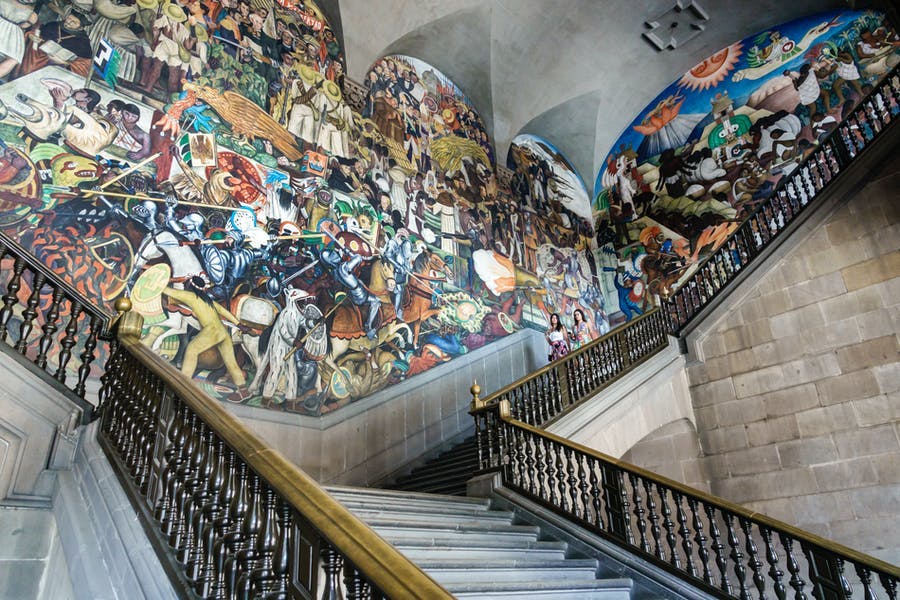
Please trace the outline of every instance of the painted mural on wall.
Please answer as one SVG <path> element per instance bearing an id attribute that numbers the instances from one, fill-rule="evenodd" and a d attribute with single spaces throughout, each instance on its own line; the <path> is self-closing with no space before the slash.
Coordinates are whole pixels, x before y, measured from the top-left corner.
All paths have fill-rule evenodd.
<path id="1" fill-rule="evenodd" d="M 124 293 L 145 319 L 144 341 L 218 399 L 315 415 L 331 411 L 531 324 L 541 326 L 551 311 L 576 305 L 603 307 L 586 283 L 595 269 L 571 250 L 591 237 L 537 217 L 514 218 L 513 201 L 497 188 L 493 152 L 480 117 L 460 90 L 434 68 L 404 56 L 385 57 L 368 74 L 370 90 L 362 115 L 352 110 L 342 97 L 343 54 L 330 28 L 314 2 L 297 0 L 183 0 L 32 5 L 0 0 L 4 37 L 0 101 L 0 227 L 97 305 L 105 306 Z"/>
<path id="2" fill-rule="evenodd" d="M 760 202 L 770 196 L 781 177 L 791 173 L 887 71 L 900 62 L 900 40 L 879 12 L 839 11 L 800 19 L 751 36 L 708 57 L 659 94 L 636 118 L 616 142 L 596 180 L 597 258 L 603 271 L 613 275 L 618 294 L 612 301 L 627 313 L 634 309 L 634 289 L 656 294 L 675 289 L 700 260 L 719 247 Z"/>
<path id="3" fill-rule="evenodd" d="M 513 139 L 507 158 L 507 167 L 513 171 L 510 187 L 513 202 L 499 207 L 493 222 L 511 221 L 509 228 L 516 231 L 519 219 L 525 221 L 525 254 L 519 253 L 515 236 L 509 236 L 510 244 L 506 256 L 519 257 L 530 270 L 538 275 L 547 294 L 537 305 L 538 312 L 546 318 L 557 312 L 566 327 L 571 330 L 574 311 L 580 308 L 594 337 L 608 333 L 610 326 L 603 289 L 604 281 L 599 275 L 593 252 L 594 236 L 590 199 L 583 181 L 562 153 L 548 141 L 530 134 L 520 134 Z"/>

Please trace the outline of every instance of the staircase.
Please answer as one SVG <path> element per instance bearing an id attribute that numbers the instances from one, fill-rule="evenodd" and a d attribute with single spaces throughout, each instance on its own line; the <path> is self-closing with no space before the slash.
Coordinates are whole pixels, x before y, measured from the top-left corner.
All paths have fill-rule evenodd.
<path id="1" fill-rule="evenodd" d="M 467 482 L 478 468 L 476 444 L 474 436 L 466 439 L 422 465 L 414 469 L 408 474 L 401 477 L 395 482 L 385 486 L 389 489 L 459 496 L 464 496 L 467 492 Z"/>
<path id="2" fill-rule="evenodd" d="M 327 487 L 329 493 L 456 597 L 485 599 L 538 598 L 545 600 L 617 600 L 630 598 L 633 586 L 632 579 L 597 579 L 601 565 L 597 559 L 574 557 L 567 543 L 547 539 L 538 526 L 515 524 L 512 512 L 490 509 L 490 500 L 433 494 L 379 490 L 369 488 Z"/>

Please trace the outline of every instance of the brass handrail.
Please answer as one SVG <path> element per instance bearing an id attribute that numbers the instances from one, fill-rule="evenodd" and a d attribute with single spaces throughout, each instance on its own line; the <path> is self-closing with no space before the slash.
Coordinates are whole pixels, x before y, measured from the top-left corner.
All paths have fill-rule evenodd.
<path id="1" fill-rule="evenodd" d="M 711 494 L 693 488 L 533 426 L 511 416 L 509 403 L 504 400 L 475 413 L 477 427 L 491 433 L 478 438 L 483 470 L 499 472 L 504 486 L 642 557 L 699 588 L 723 598 L 747 598 L 754 587 L 762 598 L 772 588 L 781 599 L 789 585 L 800 598 L 806 586 L 815 598 L 846 598 L 855 597 L 844 571 L 847 562 L 858 577 L 866 599 L 876 598 L 875 585 L 879 583 L 892 599 L 900 581 L 899 567 Z"/>
<path id="2" fill-rule="evenodd" d="M 365 579 L 388 598 L 450 599 L 451 595 L 324 490 L 315 480 L 266 443 L 239 420 L 201 390 L 179 371 L 140 343 L 140 317 L 132 313 L 127 313 L 121 318 L 118 338 L 121 348 L 156 377 L 161 385 L 172 393 L 191 411 L 285 502 L 291 506 L 338 552 L 364 575 Z"/>

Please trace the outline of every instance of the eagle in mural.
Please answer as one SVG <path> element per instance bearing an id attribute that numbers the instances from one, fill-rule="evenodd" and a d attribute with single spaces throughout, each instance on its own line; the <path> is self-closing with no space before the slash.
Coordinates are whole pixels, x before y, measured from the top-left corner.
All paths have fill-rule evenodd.
<path id="1" fill-rule="evenodd" d="M 236 134 L 244 136 L 251 140 L 258 139 L 269 140 L 275 148 L 291 161 L 299 160 L 303 155 L 302 150 L 297 147 L 295 137 L 270 116 L 266 111 L 250 100 L 233 91 L 220 91 L 208 86 L 201 86 L 187 81 L 183 87 L 189 96 L 201 100 L 213 108 L 218 115 L 228 123 Z"/>

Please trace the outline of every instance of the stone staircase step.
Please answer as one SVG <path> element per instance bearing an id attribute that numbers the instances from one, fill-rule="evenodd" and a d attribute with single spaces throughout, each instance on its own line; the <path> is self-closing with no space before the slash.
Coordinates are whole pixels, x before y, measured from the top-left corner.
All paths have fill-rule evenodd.
<path id="1" fill-rule="evenodd" d="M 343 486 L 326 486 L 325 489 L 333 496 L 343 502 L 343 500 L 366 502 L 379 500 L 383 502 L 394 502 L 406 505 L 433 506 L 439 511 L 446 506 L 460 506 L 465 505 L 471 508 L 480 507 L 485 511 L 489 510 L 490 501 L 482 498 L 473 498 L 427 493 L 370 488 L 355 488 Z"/>
<path id="2" fill-rule="evenodd" d="M 381 518 L 402 520 L 409 523 L 418 522 L 449 523 L 463 524 L 476 522 L 481 523 L 510 523 L 513 516 L 511 512 L 505 511 L 469 511 L 451 508 L 439 513 L 418 507 L 385 507 L 363 506 L 358 505 L 350 507 L 353 512 L 364 521 Z"/>
<path id="3" fill-rule="evenodd" d="M 475 582 L 465 583 L 448 583 L 444 587 L 457 598 L 476 598 L 480 600 L 506 600 L 522 598 L 533 598 L 541 600 L 630 600 L 632 583 L 630 579 L 618 579 L 596 580 L 567 580 L 563 586 L 558 582 L 548 582 L 533 580 L 524 580 L 516 583 L 500 582 L 489 584 L 483 584 Z"/>
<path id="4" fill-rule="evenodd" d="M 533 580 L 550 581 L 565 581 L 571 579 L 586 578 L 591 579 L 595 577 L 599 562 L 591 559 L 531 560 L 499 559 L 477 561 L 466 559 L 425 559 L 416 561 L 419 566 L 442 585 L 447 583 L 484 582 L 488 583 L 509 582 L 518 582 L 525 576 Z"/>
<path id="5" fill-rule="evenodd" d="M 437 483 L 440 484 L 458 480 L 467 481 L 477 469 L 477 465 L 474 461 L 463 465 L 449 465 L 443 464 L 432 466 L 422 471 L 414 471 L 410 474 L 399 479 L 390 487 L 400 489 L 411 484 L 419 487 L 423 487 Z"/>
<path id="6" fill-rule="evenodd" d="M 429 539 L 436 539 L 450 537 L 458 541 L 453 542 L 465 545 L 467 539 L 486 540 L 499 538 L 508 539 L 516 539 L 528 541 L 536 541 L 540 529 L 529 526 L 499 525 L 500 524 L 463 526 L 448 524 L 439 524 L 433 525 L 384 519 L 366 521 L 368 525 L 383 536 L 398 536 Z"/>
<path id="7" fill-rule="evenodd" d="M 479 547 L 471 544 L 467 541 L 465 547 L 448 545 L 442 546 L 437 545 L 421 546 L 403 544 L 392 540 L 387 540 L 410 559 L 420 565 L 422 561 L 443 559 L 462 560 L 560 560 L 565 558 L 566 547 L 558 548 L 553 547 L 543 548 L 529 548 L 520 543 L 518 547 Z"/>

